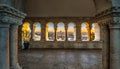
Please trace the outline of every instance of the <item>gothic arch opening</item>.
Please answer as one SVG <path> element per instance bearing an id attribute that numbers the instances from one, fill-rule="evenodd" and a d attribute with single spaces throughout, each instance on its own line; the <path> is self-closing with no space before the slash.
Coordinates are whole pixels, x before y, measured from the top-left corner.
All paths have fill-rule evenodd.
<path id="1" fill-rule="evenodd" d="M 25 41 L 25 40 L 30 41 L 31 35 L 30 23 L 28 22 L 24 22 L 22 26 L 22 40 Z"/>
<path id="2" fill-rule="evenodd" d="M 57 25 L 57 34 L 56 38 L 57 36 L 57 41 L 65 41 L 66 36 L 65 35 L 65 26 L 63 22 L 59 22 Z"/>
<path id="3" fill-rule="evenodd" d="M 49 41 L 54 41 L 55 38 L 54 33 L 55 32 L 54 29 L 54 23 L 52 22 L 50 22 L 46 24 L 46 40 Z"/>
<path id="4" fill-rule="evenodd" d="M 41 24 L 38 22 L 37 22 L 33 24 L 33 40 L 36 41 L 40 41 L 41 39 Z"/>
<path id="5" fill-rule="evenodd" d="M 90 39 L 90 27 L 89 23 L 85 22 L 81 24 L 81 40 L 84 41 L 89 41 Z"/>
<path id="6" fill-rule="evenodd" d="M 94 23 L 92 24 L 91 35 L 91 40 L 94 41 L 99 41 L 100 39 L 100 25 L 99 27 L 98 23 Z"/>
<path id="7" fill-rule="evenodd" d="M 24 22 L 22 25 L 22 41 L 21 39 L 22 48 L 24 48 L 24 44 L 25 42 L 29 42 L 31 38 L 31 32 L 30 23 L 28 22 Z"/>
<path id="8" fill-rule="evenodd" d="M 71 21 L 68 25 L 67 36 L 68 41 L 75 41 L 76 39 L 76 25 L 72 22 Z"/>

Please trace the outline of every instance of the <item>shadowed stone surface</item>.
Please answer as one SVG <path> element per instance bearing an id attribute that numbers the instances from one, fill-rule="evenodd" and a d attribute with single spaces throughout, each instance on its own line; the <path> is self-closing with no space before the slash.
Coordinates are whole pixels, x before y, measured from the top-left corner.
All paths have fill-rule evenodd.
<path id="1" fill-rule="evenodd" d="M 39 49 L 35 50 L 36 49 L 32 50 L 34 49 L 30 50 L 23 50 L 19 52 L 19 60 L 20 64 L 23 68 L 24 69 L 101 69 L 102 65 L 101 67 L 102 63 L 102 57 L 101 50 L 48 50 L 44 49 L 44 50 Z"/>

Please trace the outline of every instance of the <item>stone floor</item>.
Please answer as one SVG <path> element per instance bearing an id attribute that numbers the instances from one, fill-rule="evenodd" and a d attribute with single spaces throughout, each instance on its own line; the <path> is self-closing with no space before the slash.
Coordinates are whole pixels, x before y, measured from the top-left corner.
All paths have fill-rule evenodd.
<path id="1" fill-rule="evenodd" d="M 43 49 L 45 50 L 37 49 L 32 49 L 30 50 L 21 50 L 19 53 L 19 61 L 20 65 L 24 68 L 22 69 L 101 69 L 102 59 L 102 57 L 101 50 L 57 50 Z"/>

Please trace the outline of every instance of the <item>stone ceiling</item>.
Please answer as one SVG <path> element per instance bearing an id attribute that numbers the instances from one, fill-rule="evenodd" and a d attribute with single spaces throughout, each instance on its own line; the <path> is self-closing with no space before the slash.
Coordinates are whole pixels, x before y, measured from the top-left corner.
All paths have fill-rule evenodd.
<path id="1" fill-rule="evenodd" d="M 25 5 L 25 12 L 29 15 L 27 16 L 34 17 L 52 17 L 50 16 L 58 17 L 62 16 L 62 17 L 67 16 L 71 17 L 70 16 L 76 17 L 80 16 L 78 17 L 84 17 L 88 16 L 86 17 L 94 16 L 95 14 L 108 8 L 112 5 L 111 4 L 109 0 L 27 0 L 26 4 Z"/>

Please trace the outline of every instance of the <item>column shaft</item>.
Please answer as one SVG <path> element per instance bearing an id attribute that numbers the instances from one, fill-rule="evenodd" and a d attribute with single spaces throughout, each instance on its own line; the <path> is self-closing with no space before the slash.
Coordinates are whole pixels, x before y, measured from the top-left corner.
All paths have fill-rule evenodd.
<path id="1" fill-rule="evenodd" d="M 101 37 L 103 42 L 102 53 L 102 66 L 103 64 L 102 69 L 110 69 L 108 68 L 109 66 L 109 50 L 110 38 L 109 40 L 110 36 L 109 34 L 110 34 L 108 26 L 103 24 L 101 27 L 101 29 L 102 37 Z"/>
<path id="2" fill-rule="evenodd" d="M 1 24 L 0 25 L 0 69 L 9 69 L 9 25 Z"/>
<path id="3" fill-rule="evenodd" d="M 11 25 L 10 28 L 10 69 L 21 69 L 18 63 L 18 26 L 16 25 Z"/>
<path id="4" fill-rule="evenodd" d="M 45 38 L 46 34 L 45 29 L 46 31 L 46 24 L 45 23 L 41 23 L 41 41 L 45 41 L 46 39 Z"/>
<path id="5" fill-rule="evenodd" d="M 112 25 L 113 27 L 110 28 L 110 67 L 111 65 L 110 69 L 119 69 L 120 67 L 120 24 L 116 24 L 114 25 L 116 26 Z"/>
<path id="6" fill-rule="evenodd" d="M 77 42 L 81 41 L 81 27 L 79 23 L 76 23 L 76 41 L 79 41 Z"/>
<path id="7" fill-rule="evenodd" d="M 54 41 L 57 41 L 57 37 L 56 39 L 57 35 L 57 23 L 55 23 L 54 26 L 54 35 L 55 33 L 54 37 Z"/>
<path id="8" fill-rule="evenodd" d="M 65 38 L 66 36 L 65 41 L 68 41 L 67 31 L 68 29 L 68 24 L 66 22 L 65 27 Z"/>
<path id="9" fill-rule="evenodd" d="M 31 32 L 31 36 L 30 40 L 33 41 L 34 39 L 34 30 L 35 32 L 34 28 L 35 30 L 34 25 L 32 22 L 30 25 Z"/>

